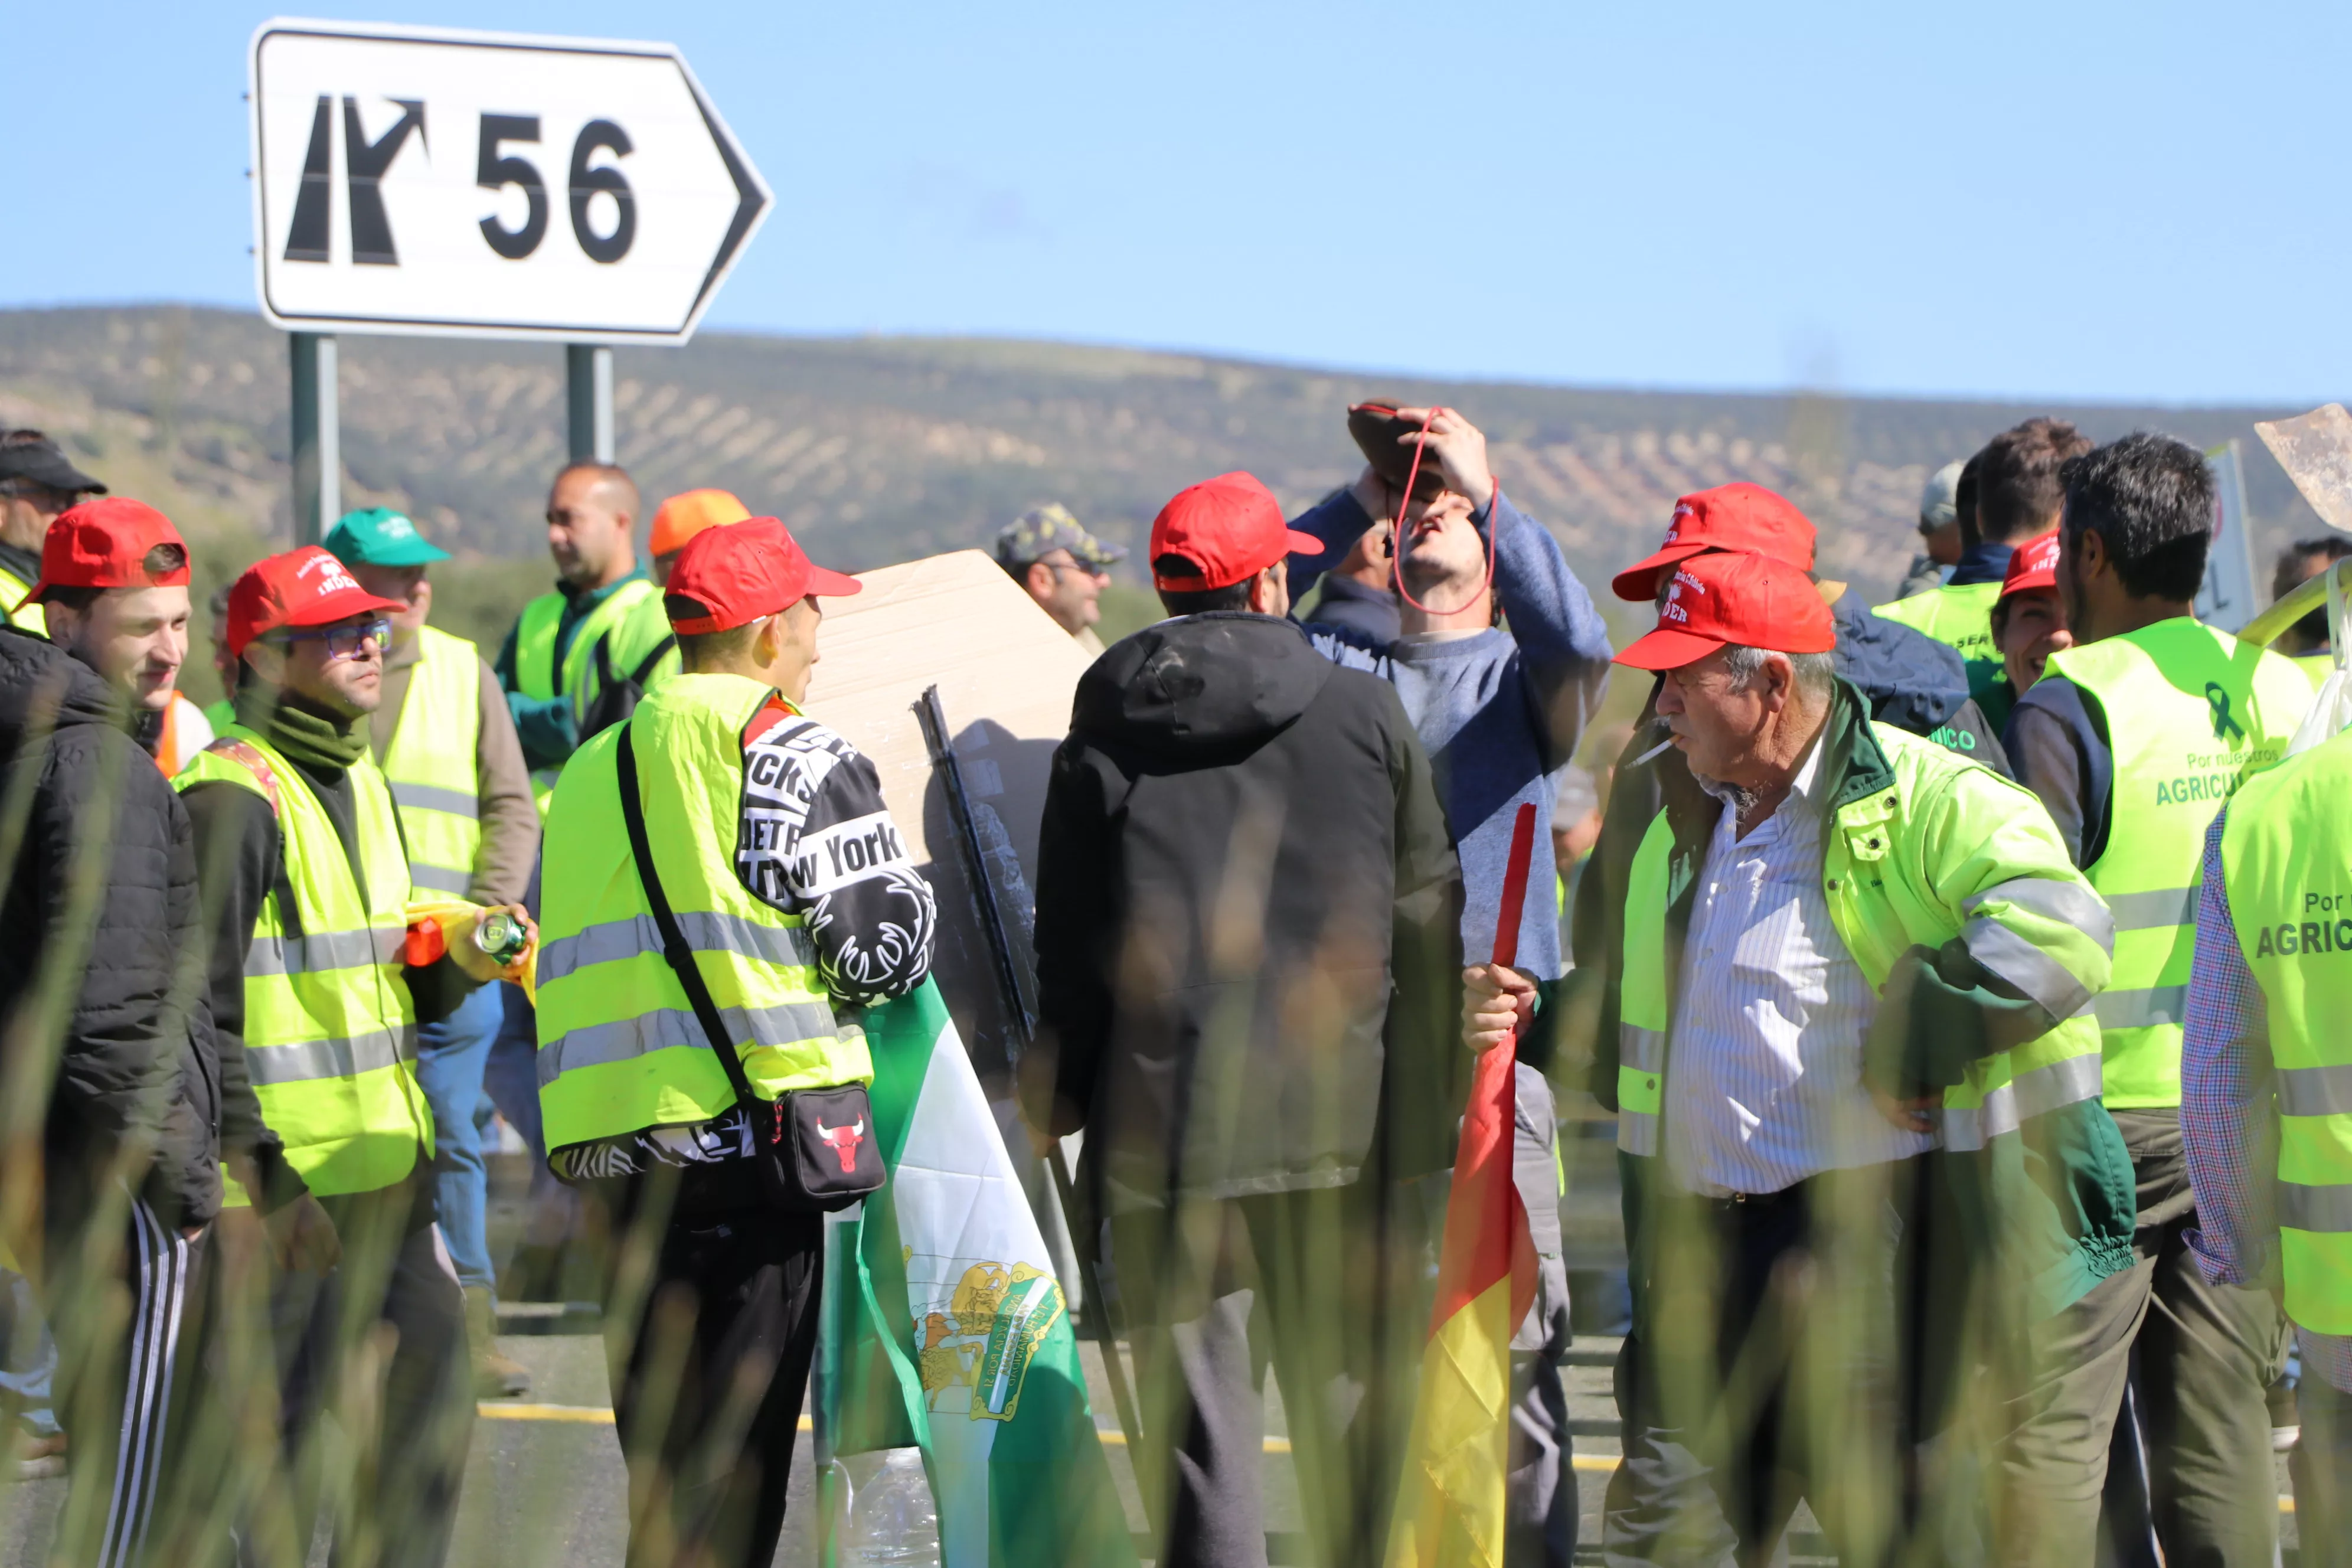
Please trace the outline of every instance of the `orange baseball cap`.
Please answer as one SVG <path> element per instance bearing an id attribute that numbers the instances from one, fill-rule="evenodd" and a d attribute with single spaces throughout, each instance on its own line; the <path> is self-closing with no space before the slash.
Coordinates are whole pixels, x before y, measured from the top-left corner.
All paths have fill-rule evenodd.
<path id="1" fill-rule="evenodd" d="M 667 499 L 656 510 L 649 533 L 648 550 L 655 556 L 668 555 L 682 549 L 688 541 L 708 528 L 743 521 L 751 516 L 747 508 L 733 493 L 715 489 L 697 489 Z"/>

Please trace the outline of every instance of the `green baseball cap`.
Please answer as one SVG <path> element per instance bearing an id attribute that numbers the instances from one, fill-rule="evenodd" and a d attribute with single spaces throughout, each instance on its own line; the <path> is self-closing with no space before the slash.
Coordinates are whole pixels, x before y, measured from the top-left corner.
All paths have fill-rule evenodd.
<path id="1" fill-rule="evenodd" d="M 425 565 L 452 558 L 449 553 L 424 538 L 408 516 L 388 508 L 373 507 L 349 511 L 335 523 L 323 541 L 325 549 L 348 566 L 362 564 L 394 566 Z"/>

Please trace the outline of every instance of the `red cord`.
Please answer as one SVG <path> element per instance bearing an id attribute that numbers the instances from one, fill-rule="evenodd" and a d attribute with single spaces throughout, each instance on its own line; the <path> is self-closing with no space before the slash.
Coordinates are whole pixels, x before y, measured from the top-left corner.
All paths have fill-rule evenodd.
<path id="1" fill-rule="evenodd" d="M 1391 542 L 1391 570 L 1395 589 L 1404 601 L 1424 614 L 1433 616 L 1458 615 L 1474 605 L 1476 597 L 1491 587 L 1495 567 L 1493 543 L 1488 535 L 1481 535 L 1484 574 L 1478 590 L 1465 605 L 1452 611 L 1437 611 L 1414 597 L 1402 583 L 1402 560 L 1405 545 L 1403 511 L 1410 502 L 1425 448 L 1426 437 L 1437 413 L 1444 410 L 1433 405 L 1425 416 L 1409 470 L 1404 491 L 1397 506 L 1393 526 L 1396 536 Z M 1490 514 L 1489 534 L 1493 526 Z"/>

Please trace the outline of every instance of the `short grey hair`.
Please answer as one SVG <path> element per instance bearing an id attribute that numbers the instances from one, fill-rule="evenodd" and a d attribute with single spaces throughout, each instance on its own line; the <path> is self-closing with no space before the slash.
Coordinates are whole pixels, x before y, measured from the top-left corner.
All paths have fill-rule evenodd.
<path id="1" fill-rule="evenodd" d="M 1824 698 L 1832 691 L 1836 672 L 1835 658 L 1832 652 L 1782 654 L 1791 664 L 1794 689 L 1807 697 Z M 1751 684 L 1763 667 L 1765 659 L 1776 651 L 1740 645 L 1725 645 L 1726 664 L 1737 688 L 1743 689 Z"/>

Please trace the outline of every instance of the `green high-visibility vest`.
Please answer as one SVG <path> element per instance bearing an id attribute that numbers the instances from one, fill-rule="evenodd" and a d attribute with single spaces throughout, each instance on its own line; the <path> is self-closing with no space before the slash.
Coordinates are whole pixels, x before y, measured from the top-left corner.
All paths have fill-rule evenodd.
<path id="1" fill-rule="evenodd" d="M 583 660 L 590 657 L 594 643 L 616 627 L 632 607 L 656 592 L 649 580 L 640 577 L 621 582 L 579 622 L 565 649 L 560 670 L 555 655 L 558 629 L 568 599 L 559 591 L 539 595 L 528 603 L 520 618 L 517 630 L 515 665 L 517 688 L 524 696 L 543 700 L 570 692 L 577 681 Z"/>
<path id="2" fill-rule="evenodd" d="M 2251 776 L 2276 763 L 2312 700 L 2312 685 L 2292 662 L 2184 616 L 2053 654 L 2047 667 L 2096 699 L 2104 713 L 2113 760 L 2112 805 L 2105 847 L 2085 872 L 2114 913 L 2116 934 L 2113 981 L 2095 1005 L 2103 1035 L 2105 1100 L 2111 1109 L 2179 1106 L 2181 1028 L 2194 943 L 2194 905 L 2203 837 L 2225 801 Z"/>
<path id="3" fill-rule="evenodd" d="M 607 676 L 616 681 L 630 679 L 643 669 L 642 689 L 647 692 L 680 669 L 681 662 L 663 597 L 657 592 L 640 596 L 604 639 L 604 656 L 601 661 L 593 656 L 576 661 L 577 672 L 569 689 L 575 718 L 583 721 L 604 689 Z"/>
<path id="4" fill-rule="evenodd" d="M 1880 723 L 1869 728 L 1894 771 L 1891 787 L 1838 805 L 1822 834 L 1822 887 L 1832 926 L 1873 988 L 1883 988 L 1897 960 L 1914 945 L 1937 949 L 1958 938 L 1980 964 L 2063 1021 L 2032 1042 L 1970 1063 L 1966 1079 L 1944 1094 L 1943 1130 L 1947 1148 L 1977 1150 L 2030 1118 L 2100 1095 L 2099 1034 L 2085 1007 L 2108 979 L 2107 916 L 2028 792 L 1939 746 Z M 1663 810 L 1652 822 L 1633 862 L 1627 897 L 1620 1005 L 1619 1148 L 1638 1156 L 1657 1154 L 1675 977 L 1666 973 L 1666 913 L 1699 868 L 1674 863 L 1673 834 Z"/>
<path id="5" fill-rule="evenodd" d="M 593 661 L 595 645 L 620 624 L 631 607 L 656 592 L 649 580 L 640 577 L 622 581 L 577 624 L 558 668 L 556 649 L 560 624 L 568 601 L 561 591 L 541 595 L 528 603 L 519 619 L 516 635 L 515 676 L 519 693 L 541 701 L 572 693 L 580 680 L 583 669 Z M 535 802 L 544 820 L 561 767 L 537 769 L 531 775 Z"/>
<path id="6" fill-rule="evenodd" d="M 2000 657 L 1992 641 L 1989 613 L 1999 597 L 2000 584 L 1991 582 L 1942 586 L 1872 608 L 1872 615 L 1906 625 L 1959 651 L 1964 658 L 1999 662 Z"/>
<path id="7" fill-rule="evenodd" d="M 24 603 L 33 585 L 5 567 L 0 567 L 0 605 L 5 605 L 6 619 L 20 628 L 47 637 L 46 611 L 41 605 Z"/>
<path id="8" fill-rule="evenodd" d="M 564 847 L 544 863 L 538 984 L 539 1076 L 546 1140 L 551 1150 L 719 1116 L 736 1104 L 732 1089 L 662 951 L 657 929 L 632 858 L 618 793 L 618 725 L 585 743 L 566 766 L 547 823 L 548 842 Z M 773 692 L 751 679 L 730 675 L 691 674 L 671 679 L 637 708 L 630 721 L 649 845 L 666 892 L 755 1091 L 770 1100 L 788 1090 L 871 1080 L 872 1067 L 862 1031 L 837 1024 L 804 921 L 756 899 L 739 879 L 735 862 L 743 779 L 742 731 Z"/>
<path id="9" fill-rule="evenodd" d="M 401 713 L 381 765 L 405 832 L 413 886 L 462 896 L 468 892 L 480 846 L 478 754 L 481 721 L 479 658 L 476 644 L 428 626 L 419 628 L 419 658 L 412 669 Z"/>
<path id="10" fill-rule="evenodd" d="M 358 879 L 332 821 L 301 773 L 257 733 L 234 723 L 173 781 L 177 789 L 220 782 L 252 791 L 271 802 L 281 835 L 284 878 L 262 905 L 244 960 L 246 1068 L 265 1120 L 285 1144 L 287 1159 L 314 1193 L 324 1195 L 379 1190 L 403 1179 L 432 1148 L 431 1114 L 414 1074 L 417 1026 L 402 963 L 409 871 L 389 790 L 374 763 L 363 754 L 350 769 L 361 875 Z"/>
<path id="11" fill-rule="evenodd" d="M 2352 732 L 2291 759 L 2245 785 L 2230 804 L 2221 839 L 2221 868 L 2238 942 L 2266 1003 L 2279 1127 L 2277 1211 L 2286 1310 L 2294 1322 L 2316 1333 L 2352 1334 L 2352 828 L 2347 828 L 2347 802 L 2352 800 Z"/>

